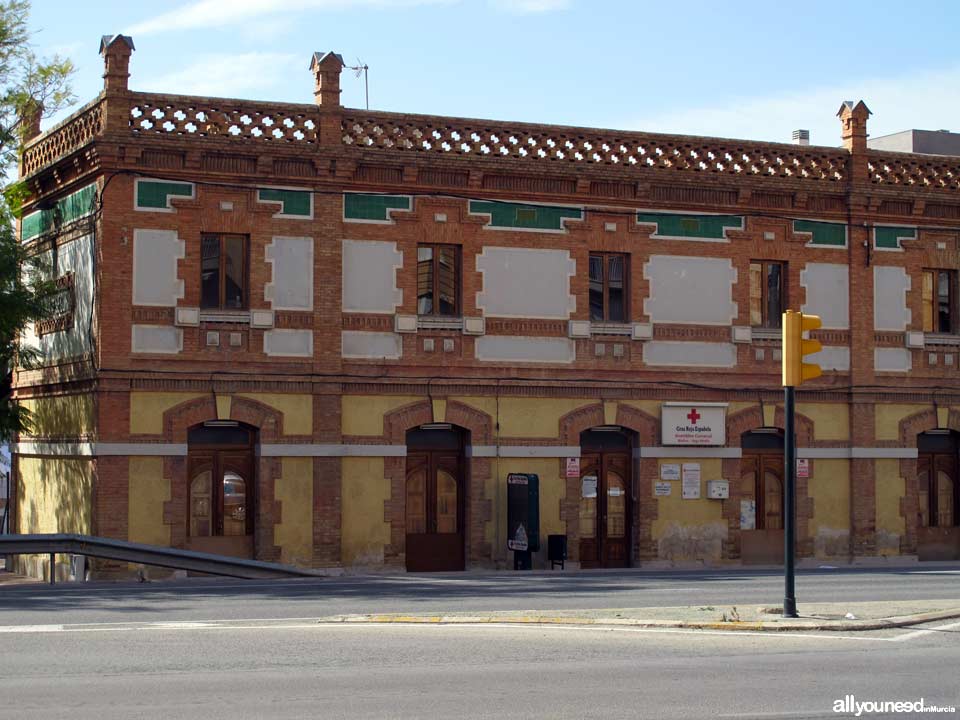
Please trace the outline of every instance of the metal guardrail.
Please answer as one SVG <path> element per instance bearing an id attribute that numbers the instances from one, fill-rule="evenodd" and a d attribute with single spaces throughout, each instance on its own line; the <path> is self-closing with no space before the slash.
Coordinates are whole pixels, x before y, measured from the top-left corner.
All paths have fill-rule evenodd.
<path id="1" fill-rule="evenodd" d="M 319 577 L 320 573 L 287 565 L 218 555 L 181 549 L 170 548 L 78 534 L 24 534 L 0 536 L 0 555 L 39 554 L 49 554 L 51 558 L 50 583 L 55 583 L 53 556 L 57 554 L 72 554 L 199 572 L 214 575 L 247 579 L 254 579 L 294 577 Z"/>

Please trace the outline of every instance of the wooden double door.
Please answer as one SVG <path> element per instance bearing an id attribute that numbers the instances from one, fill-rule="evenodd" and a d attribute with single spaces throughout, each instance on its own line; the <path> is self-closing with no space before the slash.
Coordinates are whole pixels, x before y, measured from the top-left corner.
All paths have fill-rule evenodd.
<path id="1" fill-rule="evenodd" d="M 778 450 L 768 452 L 756 451 L 742 456 L 740 496 L 741 500 L 741 560 L 745 563 L 779 564 L 784 561 L 784 454 Z"/>
<path id="2" fill-rule="evenodd" d="M 920 452 L 917 463 L 918 506 L 917 529 L 917 552 L 920 560 L 960 560 L 960 529 L 958 519 L 960 512 L 960 490 L 958 486 L 958 445 L 954 433 L 935 435 L 931 433 L 931 437 L 920 436 Z"/>
<path id="3" fill-rule="evenodd" d="M 433 433 L 427 432 L 411 443 L 408 439 L 408 453 L 406 461 L 405 510 L 406 533 L 405 538 L 406 569 L 412 572 L 459 571 L 465 569 L 465 487 L 463 454 L 458 440 L 453 448 L 455 438 L 436 437 Z"/>
<path id="4" fill-rule="evenodd" d="M 632 511 L 631 475 L 632 459 L 630 452 L 604 450 L 593 452 L 585 449 L 580 457 L 579 550 L 581 568 L 610 567 L 628 567 L 630 563 L 631 521 Z"/>
<path id="5" fill-rule="evenodd" d="M 251 432 L 237 428 L 203 428 L 191 431 L 188 456 L 187 517 L 186 549 L 238 557 L 254 558 L 255 484 L 255 466 Z"/>

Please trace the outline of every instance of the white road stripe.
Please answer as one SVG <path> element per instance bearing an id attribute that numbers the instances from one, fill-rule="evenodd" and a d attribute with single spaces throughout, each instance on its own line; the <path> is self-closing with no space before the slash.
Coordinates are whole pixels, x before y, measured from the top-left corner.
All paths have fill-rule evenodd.
<path id="1" fill-rule="evenodd" d="M 50 625 L 31 625 L 9 626 L 0 626 L 0 633 L 40 633 L 59 632 L 63 631 L 65 626 L 61 625 L 52 624 Z"/>
<path id="2" fill-rule="evenodd" d="M 960 628 L 960 622 L 955 622 L 955 623 L 917 630 L 898 636 L 892 639 L 895 641 L 906 641 L 914 639 L 938 632 L 956 628 Z"/>

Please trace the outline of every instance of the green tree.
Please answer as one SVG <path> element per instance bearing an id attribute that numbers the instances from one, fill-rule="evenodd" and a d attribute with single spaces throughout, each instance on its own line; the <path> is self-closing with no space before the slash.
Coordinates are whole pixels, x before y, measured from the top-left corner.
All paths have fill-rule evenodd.
<path id="1" fill-rule="evenodd" d="M 28 28 L 30 0 L 8 0 L 0 3 L 0 177 L 9 178 L 16 170 L 16 165 L 24 140 L 42 118 L 54 114 L 74 101 L 69 82 L 73 70 L 72 62 L 56 57 L 39 60 L 30 46 L 30 32 Z M 24 408 L 9 401 L 14 362 L 27 368 L 37 360 L 35 353 L 18 351 L 17 343 L 19 334 L 28 323 L 45 317 L 54 289 L 39 255 L 25 250 L 16 237 L 14 222 L 23 197 L 23 188 L 9 181 L 0 199 L 0 442 L 7 440 L 16 432 L 29 429 L 30 419 Z"/>

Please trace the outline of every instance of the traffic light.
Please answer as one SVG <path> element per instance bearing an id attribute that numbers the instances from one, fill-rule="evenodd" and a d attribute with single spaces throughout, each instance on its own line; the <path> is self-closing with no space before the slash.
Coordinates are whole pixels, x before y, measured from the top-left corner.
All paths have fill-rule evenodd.
<path id="1" fill-rule="evenodd" d="M 823 348 L 818 340 L 803 339 L 803 333 L 820 328 L 822 323 L 818 316 L 804 314 L 798 311 L 787 310 L 782 316 L 782 384 L 786 387 L 795 387 L 806 381 L 820 376 L 822 372 L 819 365 L 803 362 L 804 356 L 818 352 Z"/>

